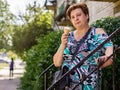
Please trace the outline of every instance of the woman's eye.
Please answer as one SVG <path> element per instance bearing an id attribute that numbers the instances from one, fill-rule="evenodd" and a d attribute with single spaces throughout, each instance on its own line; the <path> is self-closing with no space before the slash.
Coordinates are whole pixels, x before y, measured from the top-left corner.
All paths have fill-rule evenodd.
<path id="1" fill-rule="evenodd" d="M 73 18 L 81 16 L 81 12 L 80 14 L 76 14 L 75 16 L 71 16 L 71 19 L 75 19 Z"/>
<path id="2" fill-rule="evenodd" d="M 79 16 L 81 16 L 81 14 L 76 15 Z"/>
<path id="3" fill-rule="evenodd" d="M 74 17 L 71 17 L 71 19 L 74 19 Z"/>

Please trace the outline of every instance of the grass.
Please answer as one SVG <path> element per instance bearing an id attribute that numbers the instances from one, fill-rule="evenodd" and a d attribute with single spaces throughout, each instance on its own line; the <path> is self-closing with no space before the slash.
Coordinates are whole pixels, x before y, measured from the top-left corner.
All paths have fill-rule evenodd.
<path id="1" fill-rule="evenodd" d="M 9 64 L 5 63 L 0 63 L 0 69 L 1 69 L 5 67 L 9 66 Z"/>

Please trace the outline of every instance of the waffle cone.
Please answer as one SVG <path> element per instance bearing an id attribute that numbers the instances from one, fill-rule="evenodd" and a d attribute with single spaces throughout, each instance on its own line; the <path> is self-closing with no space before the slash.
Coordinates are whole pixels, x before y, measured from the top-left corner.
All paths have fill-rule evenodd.
<path id="1" fill-rule="evenodd" d="M 64 33 L 68 35 L 70 31 L 71 30 L 67 27 L 64 28 Z"/>

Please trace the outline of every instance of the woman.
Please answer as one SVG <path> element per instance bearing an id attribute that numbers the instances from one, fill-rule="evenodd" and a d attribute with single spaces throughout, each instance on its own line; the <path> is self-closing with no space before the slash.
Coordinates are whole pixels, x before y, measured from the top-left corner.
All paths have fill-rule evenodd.
<path id="1" fill-rule="evenodd" d="M 61 37 L 61 44 L 58 50 L 55 54 L 53 58 L 54 64 L 57 67 L 63 66 L 67 66 L 69 69 L 69 70 L 73 67 L 78 63 L 83 60 L 84 56 L 85 57 L 99 45 L 108 37 L 106 33 L 102 28 L 98 28 L 90 27 L 88 23 L 89 23 L 89 12 L 88 8 L 86 4 L 82 2 L 82 3 L 73 4 L 73 5 L 69 7 L 66 13 L 68 17 L 72 23 L 76 30 L 70 32 L 69 35 L 63 33 Z M 109 41 L 99 50 L 93 55 L 89 58 L 88 59 L 84 64 L 75 70 L 75 72 L 71 75 L 72 79 L 71 83 L 70 88 L 76 85 L 76 81 L 77 82 L 81 79 L 82 79 L 84 75 L 88 75 L 93 69 L 97 67 L 98 63 L 97 59 L 100 58 L 104 63 L 109 55 L 110 56 L 113 52 L 113 46 L 111 41 Z M 101 69 L 102 69 L 112 64 L 112 59 L 110 59 L 100 67 L 100 71 L 95 72 L 88 77 L 83 83 L 83 85 L 79 85 L 75 90 L 82 90 L 80 89 L 87 90 L 100 90 L 100 86 L 101 78 L 99 74 L 100 72 L 101 74 Z M 90 29 L 90 32 L 86 39 L 79 48 L 78 52 L 73 61 L 72 63 L 71 58 L 71 57 L 75 52 L 76 47 L 79 42 L 82 38 Z"/>

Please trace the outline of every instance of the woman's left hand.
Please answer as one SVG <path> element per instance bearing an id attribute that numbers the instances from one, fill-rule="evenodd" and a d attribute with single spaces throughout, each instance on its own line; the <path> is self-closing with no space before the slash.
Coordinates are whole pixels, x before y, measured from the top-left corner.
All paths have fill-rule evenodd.
<path id="1" fill-rule="evenodd" d="M 98 64 L 103 63 L 107 60 L 108 56 L 104 55 L 105 56 L 102 56 L 97 59 L 96 60 L 97 65 Z"/>
<path id="2" fill-rule="evenodd" d="M 105 55 L 100 57 L 99 57 L 104 63 L 108 58 L 109 57 Z"/>
<path id="3" fill-rule="evenodd" d="M 100 57 L 96 60 L 96 62 L 99 66 L 100 64 L 100 68 L 103 68 L 112 64 L 113 61 L 111 57 L 108 61 L 108 56 L 105 55 Z"/>

